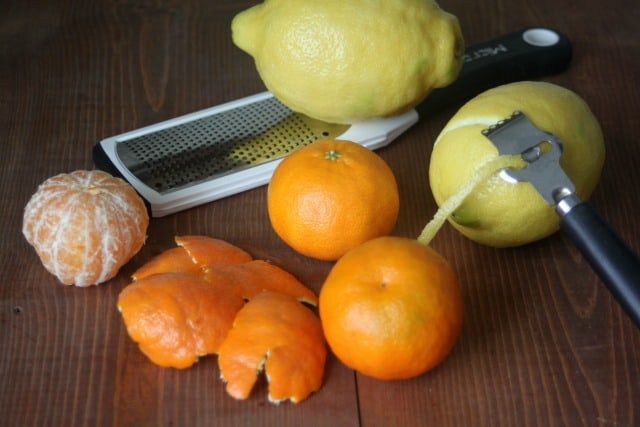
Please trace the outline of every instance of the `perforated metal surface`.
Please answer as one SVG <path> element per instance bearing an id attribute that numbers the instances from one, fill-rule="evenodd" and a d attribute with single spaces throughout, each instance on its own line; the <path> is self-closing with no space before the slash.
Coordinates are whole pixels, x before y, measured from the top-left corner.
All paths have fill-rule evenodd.
<path id="1" fill-rule="evenodd" d="M 345 131 L 349 126 L 329 124 L 313 120 L 293 112 L 273 97 L 260 101 L 117 143 L 116 152 L 122 162 L 135 176 L 151 188 L 161 193 L 165 193 L 281 158 L 291 152 L 316 140 L 336 137 Z"/>

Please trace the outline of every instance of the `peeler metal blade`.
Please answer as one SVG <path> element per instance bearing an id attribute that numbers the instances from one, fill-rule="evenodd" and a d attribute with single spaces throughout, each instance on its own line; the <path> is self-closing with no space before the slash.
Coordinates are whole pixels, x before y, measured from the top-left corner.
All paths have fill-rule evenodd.
<path id="1" fill-rule="evenodd" d="M 501 155 L 519 155 L 528 163 L 523 169 L 506 169 L 501 172 L 501 176 L 508 181 L 525 182 L 531 183 L 548 204 L 555 205 L 566 196 L 575 192 L 575 187 L 560 165 L 560 158 L 562 154 L 562 144 L 559 138 L 551 133 L 541 130 L 534 125 L 522 111 L 515 111 L 511 116 L 484 130 L 482 132 L 496 147 Z"/>

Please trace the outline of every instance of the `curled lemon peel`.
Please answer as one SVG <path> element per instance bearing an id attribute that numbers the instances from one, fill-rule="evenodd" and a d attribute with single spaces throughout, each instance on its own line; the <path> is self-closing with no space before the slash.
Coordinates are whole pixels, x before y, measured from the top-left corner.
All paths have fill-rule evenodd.
<path id="1" fill-rule="evenodd" d="M 479 165 L 469 179 L 462 184 L 455 192 L 440 205 L 434 216 L 424 228 L 417 239 L 421 244 L 428 245 L 447 220 L 453 213 L 464 201 L 475 188 L 479 184 L 492 176 L 498 171 L 504 169 L 519 169 L 525 166 L 526 163 L 519 154 L 514 155 L 501 155 L 487 160 Z"/>

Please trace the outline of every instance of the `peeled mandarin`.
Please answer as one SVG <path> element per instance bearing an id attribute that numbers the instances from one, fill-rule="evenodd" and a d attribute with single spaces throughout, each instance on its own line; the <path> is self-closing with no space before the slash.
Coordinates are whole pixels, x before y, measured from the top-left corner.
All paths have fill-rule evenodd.
<path id="1" fill-rule="evenodd" d="M 90 171 L 79 170 L 68 174 L 60 174 L 48 179 L 40 185 L 25 207 L 23 221 L 23 233 L 28 242 L 33 246 L 46 269 L 57 277 L 62 283 L 82 287 L 102 283 L 114 277 L 122 266 L 138 252 L 144 243 L 149 219 L 145 204 L 132 187 L 123 180 L 98 170 Z"/>

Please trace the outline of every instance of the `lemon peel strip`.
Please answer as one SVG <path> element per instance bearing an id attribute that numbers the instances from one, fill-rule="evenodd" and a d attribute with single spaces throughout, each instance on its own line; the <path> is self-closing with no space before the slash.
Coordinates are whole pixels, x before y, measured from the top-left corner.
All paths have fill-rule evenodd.
<path id="1" fill-rule="evenodd" d="M 417 239 L 420 244 L 428 245 L 438 232 L 445 222 L 462 203 L 478 184 L 489 178 L 498 171 L 504 169 L 518 169 L 524 167 L 526 163 L 519 154 L 514 155 L 502 155 L 489 159 L 477 167 L 471 177 L 466 181 L 439 207 L 434 216 L 425 227 Z"/>

